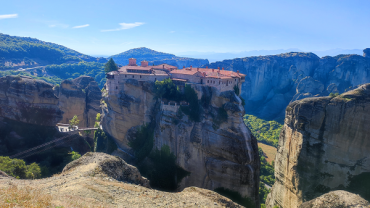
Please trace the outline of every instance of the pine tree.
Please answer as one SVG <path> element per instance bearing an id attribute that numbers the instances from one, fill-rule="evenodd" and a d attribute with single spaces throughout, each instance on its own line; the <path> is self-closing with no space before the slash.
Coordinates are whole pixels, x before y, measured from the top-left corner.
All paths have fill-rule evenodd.
<path id="1" fill-rule="evenodd" d="M 113 59 L 111 57 L 110 59 L 105 65 L 105 72 L 107 73 L 113 71 L 117 71 L 118 69 L 118 68 Z"/>

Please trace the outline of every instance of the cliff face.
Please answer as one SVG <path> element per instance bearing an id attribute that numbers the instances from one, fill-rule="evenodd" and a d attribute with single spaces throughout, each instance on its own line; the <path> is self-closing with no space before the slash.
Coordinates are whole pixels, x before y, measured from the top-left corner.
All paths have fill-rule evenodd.
<path id="1" fill-rule="evenodd" d="M 368 49 L 364 49 L 364 56 L 354 55 L 340 55 L 333 57 L 326 57 L 320 58 L 312 53 L 298 53 L 294 52 L 277 55 L 241 58 L 208 64 L 211 68 L 224 67 L 228 70 L 239 71 L 247 75 L 246 80 L 242 88 L 242 95 L 246 102 L 246 108 L 247 112 L 265 119 L 274 119 L 283 120 L 285 107 L 293 101 L 309 97 L 316 97 L 329 95 L 330 93 L 343 92 L 358 85 L 370 82 L 370 62 Z"/>
<path id="2" fill-rule="evenodd" d="M 69 123 L 69 120 L 73 118 L 74 115 L 77 115 L 80 121 L 79 126 L 84 127 L 93 127 L 97 113 L 100 113 L 100 101 L 102 97 L 101 92 L 96 81 L 91 77 L 86 76 L 82 76 L 73 80 L 65 80 L 61 83 L 58 94 L 59 99 L 59 103 L 58 105 L 63 113 L 63 117 L 61 122 L 65 123 Z"/>
<path id="3" fill-rule="evenodd" d="M 123 84 L 123 91 L 117 96 L 110 96 L 105 98 L 106 106 L 103 110 L 104 114 L 102 122 L 103 129 L 115 138 L 120 147 L 128 153 L 132 153 L 127 143 L 132 140 L 138 127 L 151 121 L 155 121 L 156 125 L 154 131 L 154 149 L 159 149 L 167 144 L 176 157 L 176 164 L 191 174 L 182 180 L 179 189 L 191 186 L 195 186 L 212 190 L 222 187 L 238 192 L 244 197 L 249 197 L 258 207 L 259 161 L 257 143 L 255 139 L 243 122 L 242 117 L 244 113 L 240 98 L 231 91 L 220 93 L 215 88 L 206 88 L 199 86 L 193 86 L 198 95 L 198 100 L 205 94 L 209 99 L 209 106 L 203 107 L 200 122 L 191 121 L 188 116 L 184 114 L 180 116 L 177 109 L 163 107 L 158 100 L 154 99 L 153 82 L 138 82 L 134 80 L 128 80 Z M 217 113 L 217 109 L 222 107 L 226 110 L 228 117 L 227 122 L 216 123 Z"/>
<path id="4" fill-rule="evenodd" d="M 58 106 L 58 98 L 53 91 L 53 85 L 47 83 L 43 81 L 37 80 L 28 77 L 10 76 L 0 78 L 0 116 L 9 119 L 27 123 L 49 126 L 55 125 L 62 117 L 62 112 Z"/>
<path id="5" fill-rule="evenodd" d="M 356 193 L 369 200 L 370 179 L 370 162 L 369 158 L 370 144 L 370 84 L 365 84 L 356 89 L 333 98 L 329 97 L 309 98 L 293 102 L 287 107 L 285 122 L 279 140 L 278 152 L 275 161 L 275 173 L 276 181 L 266 201 L 268 207 L 275 205 L 282 207 L 297 207 L 302 203 L 332 190 L 344 189 Z"/>

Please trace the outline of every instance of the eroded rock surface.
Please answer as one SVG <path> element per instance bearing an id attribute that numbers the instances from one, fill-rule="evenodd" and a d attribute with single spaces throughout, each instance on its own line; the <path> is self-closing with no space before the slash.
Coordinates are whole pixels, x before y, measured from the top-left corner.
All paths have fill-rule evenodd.
<path id="1" fill-rule="evenodd" d="M 0 190 L 9 190 L 15 187 L 19 189 L 37 190 L 39 194 L 49 198 L 53 207 L 59 206 L 70 207 L 243 207 L 212 191 L 194 187 L 190 187 L 178 193 L 172 193 L 159 191 L 148 188 L 148 180 L 140 175 L 139 171 L 134 167 L 129 165 L 120 158 L 102 153 L 87 153 L 79 159 L 67 165 L 61 174 L 49 178 L 34 180 L 22 180 L 0 176 Z M 0 206 L 5 206 L 5 200 L 0 200 Z"/>
<path id="2" fill-rule="evenodd" d="M 285 109 L 291 102 L 308 97 L 326 96 L 333 92 L 337 92 L 341 93 L 354 88 L 359 85 L 370 82 L 370 54 L 369 49 L 364 49 L 364 56 L 356 55 L 340 55 L 333 57 L 328 56 L 320 58 L 312 53 L 293 52 L 276 55 L 252 57 L 240 58 L 213 63 L 207 65 L 211 68 L 223 67 L 227 70 L 239 71 L 247 76 L 242 88 L 242 96 L 246 102 L 246 112 L 267 120 L 273 119 L 283 121 Z"/>
<path id="3" fill-rule="evenodd" d="M 300 205 L 299 208 L 325 208 L 329 207 L 348 208 L 366 208 L 370 207 L 370 203 L 358 195 L 344 191 L 340 190 L 338 191 L 333 191 L 311 200 Z"/>
<path id="4" fill-rule="evenodd" d="M 58 105 L 58 98 L 53 91 L 53 85 L 40 80 L 36 80 L 29 77 L 17 76 L 0 77 L 0 116 L 9 119 L 27 123 L 49 126 L 55 125 L 59 121 L 61 120 L 63 112 L 60 109 Z"/>
<path id="5" fill-rule="evenodd" d="M 365 84 L 356 89 L 335 97 L 308 98 L 294 102 L 287 107 L 285 122 L 279 140 L 278 150 L 275 161 L 275 183 L 266 201 L 267 207 L 279 206 L 289 208 L 297 207 L 302 203 L 329 191 L 342 189 L 359 194 L 366 199 L 370 199 L 369 191 L 370 187 L 370 139 L 370 84 Z"/>
<path id="6" fill-rule="evenodd" d="M 63 112 L 63 117 L 61 122 L 65 123 L 69 123 L 69 120 L 72 119 L 74 115 L 77 115 L 80 121 L 79 126 L 84 127 L 93 127 L 94 125 L 97 113 L 101 113 L 100 105 L 100 101 L 102 97 L 101 92 L 96 81 L 92 77 L 86 76 L 82 76 L 72 80 L 65 80 L 61 83 L 58 95 L 59 99 L 59 105 L 58 105 Z"/>
<path id="7" fill-rule="evenodd" d="M 104 114 L 102 120 L 103 129 L 114 137 L 125 156 L 133 155 L 128 143 L 134 139 L 135 133 L 141 125 L 155 121 L 154 140 L 154 149 L 161 149 L 164 145 L 168 145 L 171 151 L 177 158 L 176 164 L 191 174 L 182 180 L 179 189 L 183 189 L 190 186 L 195 186 L 212 190 L 222 187 L 239 193 L 244 197 L 249 197 L 258 207 L 259 167 L 259 161 L 257 143 L 256 139 L 245 125 L 242 118 L 244 111 L 240 98 L 232 91 L 220 93 L 214 88 L 206 88 L 196 85 L 192 86 L 197 91 L 199 100 L 205 93 L 209 98 L 209 103 L 201 115 L 200 122 L 192 122 L 186 114 L 179 116 L 177 111 L 161 108 L 159 100 L 154 97 L 153 82 L 139 82 L 135 80 L 128 80 L 121 83 L 121 94 L 104 97 L 106 105 L 103 109 Z M 218 123 L 214 120 L 217 116 L 217 109 L 222 107 L 226 110 L 228 117 L 226 122 Z"/>

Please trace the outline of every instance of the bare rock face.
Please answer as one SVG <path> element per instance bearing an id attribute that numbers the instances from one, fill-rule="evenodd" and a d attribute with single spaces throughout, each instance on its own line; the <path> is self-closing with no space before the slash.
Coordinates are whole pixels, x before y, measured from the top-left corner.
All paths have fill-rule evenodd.
<path id="1" fill-rule="evenodd" d="M 61 174 L 57 174 L 52 177 L 36 180 L 25 180 L 15 179 L 11 177 L 2 177 L 0 171 L 0 190 L 15 190 L 15 193 L 22 193 L 26 192 L 30 202 L 34 203 L 46 198 L 51 203 L 50 207 L 117 207 L 221 207 L 241 208 L 241 206 L 233 202 L 229 199 L 211 191 L 195 187 L 190 187 L 185 189 L 181 192 L 164 192 L 148 188 L 148 180 L 140 175 L 136 168 L 128 164 L 120 158 L 102 153 L 87 153 L 79 159 L 67 165 Z M 5 207 L 9 205 L 5 200 L 0 200 L 0 207 Z M 36 197 L 33 193 L 37 193 Z M 23 192 L 20 190 L 27 190 Z"/>
<path id="2" fill-rule="evenodd" d="M 93 78 L 85 76 L 80 77 L 73 80 L 67 80 L 63 81 L 60 88 L 56 88 L 52 85 L 43 81 L 24 76 L 8 76 L 0 78 L 0 116 L 4 118 L 30 124 L 34 124 L 44 126 L 54 126 L 59 122 L 68 123 L 71 118 L 75 115 L 79 116 L 80 126 L 87 127 L 93 127 L 95 122 L 96 114 L 100 112 L 100 105 L 101 93 L 99 87 Z"/>
<path id="3" fill-rule="evenodd" d="M 59 105 L 60 109 L 64 112 L 63 117 L 61 122 L 68 123 L 70 119 L 72 119 L 74 115 L 77 115 L 80 121 L 79 126 L 84 127 L 93 127 L 97 113 L 100 113 L 100 105 L 101 93 L 97 83 L 92 77 L 86 76 L 82 76 L 73 80 L 65 80 L 61 83 L 58 96 L 59 98 Z"/>
<path id="4" fill-rule="evenodd" d="M 258 202 L 257 195 L 258 197 L 259 165 L 258 148 L 254 137 L 245 125 L 243 121 L 244 109 L 241 105 L 240 99 L 232 91 L 220 93 L 213 88 L 206 88 L 197 86 L 195 88 L 200 98 L 205 92 L 211 96 L 210 107 L 205 109 L 205 113 L 202 115 L 201 122 L 193 122 L 185 115 L 179 121 L 175 112 L 163 110 L 157 117 L 157 127 L 155 133 L 155 148 L 159 149 L 164 145 L 168 145 L 173 153 L 177 156 L 177 164 L 182 168 L 190 173 L 190 175 L 181 180 L 180 189 L 191 186 L 196 186 L 212 190 L 221 187 L 238 192 L 243 196 L 251 198 L 257 206 Z M 215 127 L 215 120 L 210 114 L 217 114 L 215 109 L 223 107 L 228 113 L 228 120 Z"/>
<path id="5" fill-rule="evenodd" d="M 49 126 L 55 125 L 62 117 L 62 112 L 58 106 L 58 97 L 54 94 L 52 85 L 40 80 L 36 80 L 29 77 L 17 76 L 8 76 L 0 78 L 0 116 L 9 119 L 27 123 Z"/>
<path id="6" fill-rule="evenodd" d="M 370 84 L 365 84 L 356 89 L 335 97 L 308 98 L 294 102 L 287 107 L 285 122 L 279 140 L 278 152 L 275 161 L 275 173 L 276 181 L 266 201 L 266 207 L 274 206 L 294 208 L 305 202 L 330 191 L 343 189 L 358 194 L 368 200 L 370 196 L 368 190 L 370 190 L 370 154 Z"/>
<path id="7" fill-rule="evenodd" d="M 242 88 L 242 96 L 246 102 L 246 110 L 248 114 L 253 114 L 261 118 L 268 120 L 274 119 L 283 121 L 285 109 L 291 102 L 302 99 L 307 97 L 324 96 L 337 92 L 342 93 L 363 84 L 370 82 L 370 49 L 364 49 L 364 56 L 356 55 L 340 55 L 333 57 L 328 56 L 320 58 L 312 53 L 293 52 L 276 55 L 240 58 L 213 63 L 207 65 L 211 68 L 223 67 L 227 70 L 239 71 L 247 76 Z M 310 77 L 309 81 L 306 77 Z M 338 90 L 333 92 L 333 89 Z"/>
<path id="8" fill-rule="evenodd" d="M 80 158 L 70 163 L 64 168 L 62 173 L 66 173 L 72 171 L 79 171 L 88 175 L 92 175 L 102 177 L 110 177 L 120 181 L 131 182 L 129 183 L 139 184 L 145 187 L 150 188 L 149 182 L 146 178 L 142 177 L 140 173 L 137 168 L 133 166 L 128 164 L 123 160 L 121 158 L 108 155 L 104 153 L 93 153 L 89 152 L 84 155 Z"/>
<path id="9" fill-rule="evenodd" d="M 128 144 L 133 138 L 138 128 L 142 125 L 154 120 L 156 124 L 154 132 L 154 149 L 161 149 L 164 145 L 168 145 L 171 151 L 177 158 L 176 164 L 191 174 L 182 180 L 179 189 L 181 190 L 187 187 L 195 186 L 212 190 L 222 187 L 239 193 L 244 197 L 249 197 L 258 207 L 259 167 L 259 162 L 257 141 L 243 122 L 244 109 L 238 96 L 232 91 L 220 93 L 215 88 L 203 88 L 199 86 L 192 86 L 197 91 L 199 100 L 205 93 L 209 98 L 209 105 L 202 114 L 200 122 L 192 122 L 185 113 L 180 119 L 176 111 L 160 108 L 160 102 L 154 98 L 153 88 L 154 82 L 139 82 L 135 80 L 128 80 L 121 83 L 123 89 L 119 95 L 110 95 L 104 98 L 107 105 L 103 108 L 104 114 L 102 120 L 103 129 L 114 138 L 121 149 L 127 154 L 132 153 Z M 213 116 L 217 115 L 217 109 L 222 107 L 226 110 L 228 117 L 227 121 L 216 125 Z"/>
<path id="10" fill-rule="evenodd" d="M 123 86 L 121 89 L 125 89 L 118 95 L 111 95 L 105 99 L 105 104 L 103 107 L 104 116 L 102 118 L 102 124 L 104 131 L 108 132 L 111 136 L 115 138 L 119 147 L 125 150 L 131 149 L 128 145 L 129 140 L 127 137 L 127 132 L 133 127 L 139 126 L 148 123 L 154 118 L 153 111 L 155 103 L 153 92 L 154 82 L 139 82 L 133 79 L 120 82 L 119 84 Z"/>
<path id="11" fill-rule="evenodd" d="M 366 207 L 370 207 L 370 203 L 358 195 L 344 191 L 340 190 L 338 191 L 333 191 L 311 200 L 300 205 L 299 208 L 319 208 L 336 207 L 345 208 Z"/>

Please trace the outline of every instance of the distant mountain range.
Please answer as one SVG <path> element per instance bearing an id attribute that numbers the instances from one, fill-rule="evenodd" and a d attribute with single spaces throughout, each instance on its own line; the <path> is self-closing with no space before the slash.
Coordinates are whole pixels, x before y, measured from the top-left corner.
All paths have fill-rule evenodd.
<path id="1" fill-rule="evenodd" d="M 197 59 L 193 58 L 179 57 L 173 54 L 165 53 L 156 51 L 145 47 L 140 47 L 142 48 L 135 48 L 110 57 L 108 58 L 113 58 L 113 59 L 117 64 L 126 65 L 128 64 L 128 59 L 131 58 L 136 58 L 137 62 L 139 66 L 141 61 L 145 60 L 149 62 L 149 64 L 153 64 L 156 65 L 164 63 L 176 66 L 180 68 L 184 67 L 183 66 L 187 67 L 191 66 L 196 67 L 207 64 L 210 62 L 206 59 Z"/>
<path id="2" fill-rule="evenodd" d="M 182 56 L 198 58 L 206 58 L 211 62 L 222 61 L 228 59 L 241 58 L 253 56 L 278 55 L 277 54 L 292 52 L 311 52 L 315 54 L 320 57 L 329 56 L 335 56 L 341 54 L 353 54 L 362 55 L 363 51 L 359 49 L 335 49 L 320 51 L 304 51 L 299 49 L 293 48 L 289 49 L 267 50 L 257 50 L 247 51 L 236 53 L 227 53 L 205 52 L 194 52 L 196 51 L 179 53 L 176 55 Z"/>

